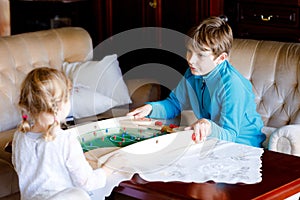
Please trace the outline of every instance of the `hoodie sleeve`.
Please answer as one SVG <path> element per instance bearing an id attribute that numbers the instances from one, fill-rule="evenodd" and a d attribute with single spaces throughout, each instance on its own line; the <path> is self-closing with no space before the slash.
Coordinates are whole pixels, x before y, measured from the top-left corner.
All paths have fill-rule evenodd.
<path id="1" fill-rule="evenodd" d="M 146 103 L 152 105 L 152 111 L 149 116 L 149 117 L 153 118 L 170 119 L 174 118 L 181 113 L 181 111 L 185 109 L 190 108 L 190 104 L 189 97 L 190 96 L 189 91 L 193 91 L 192 87 L 188 83 L 187 79 L 188 73 L 186 73 L 177 86 L 170 94 L 165 100 L 153 102 L 148 102 Z"/>

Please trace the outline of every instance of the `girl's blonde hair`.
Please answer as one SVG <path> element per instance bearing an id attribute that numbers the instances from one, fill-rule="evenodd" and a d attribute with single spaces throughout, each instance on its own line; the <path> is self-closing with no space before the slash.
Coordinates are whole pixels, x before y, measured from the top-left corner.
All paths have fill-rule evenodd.
<path id="1" fill-rule="evenodd" d="M 42 135 L 46 141 L 52 141 L 55 137 L 53 132 L 53 128 L 57 125 L 59 125 L 59 121 L 56 119 L 58 110 L 62 102 L 66 102 L 69 100 L 71 87 L 71 83 L 70 81 L 63 72 L 53 68 L 45 67 L 41 67 L 32 70 L 25 78 L 21 85 L 20 99 L 18 104 L 21 110 L 22 117 L 22 121 L 19 126 L 18 130 L 25 133 L 31 130 L 32 126 L 31 122 L 35 123 L 38 122 L 43 123 L 39 117 L 44 113 L 48 114 L 53 115 L 54 122 L 47 127 L 47 131 Z"/>
<path id="2" fill-rule="evenodd" d="M 213 16 L 204 20 L 199 26 L 192 28 L 188 34 L 189 38 L 188 37 L 186 46 L 190 46 L 196 51 L 208 51 L 208 50 L 212 51 L 212 55 L 216 58 L 224 52 L 229 54 L 232 46 L 233 39 L 233 35 L 231 27 L 227 23 L 224 19 L 219 17 Z"/>

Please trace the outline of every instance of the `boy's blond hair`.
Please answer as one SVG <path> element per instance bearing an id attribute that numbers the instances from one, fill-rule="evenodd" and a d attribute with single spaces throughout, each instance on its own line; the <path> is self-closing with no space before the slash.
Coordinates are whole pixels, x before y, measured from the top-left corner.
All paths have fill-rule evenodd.
<path id="1" fill-rule="evenodd" d="M 20 96 L 18 104 L 21 110 L 22 115 L 22 119 L 23 119 L 18 128 L 19 131 L 25 133 L 31 130 L 31 122 L 39 122 L 43 123 L 40 118 L 41 114 L 45 113 L 53 115 L 54 122 L 48 126 L 47 130 L 43 136 L 45 140 L 49 141 L 53 140 L 55 136 L 53 132 L 53 128 L 57 125 L 60 125 L 56 117 L 58 110 L 60 107 L 62 102 L 66 102 L 69 100 L 71 87 L 71 83 L 70 81 L 63 72 L 53 68 L 45 67 L 41 67 L 32 70 L 25 78 L 21 85 L 21 89 Z"/>
<path id="2" fill-rule="evenodd" d="M 189 37 L 187 41 L 187 46 L 193 47 L 191 48 L 197 52 L 211 51 L 215 59 L 224 52 L 229 54 L 231 49 L 233 40 L 233 36 L 231 27 L 227 24 L 225 20 L 218 17 L 213 16 L 206 19 L 198 26 L 193 28 L 188 34 Z"/>

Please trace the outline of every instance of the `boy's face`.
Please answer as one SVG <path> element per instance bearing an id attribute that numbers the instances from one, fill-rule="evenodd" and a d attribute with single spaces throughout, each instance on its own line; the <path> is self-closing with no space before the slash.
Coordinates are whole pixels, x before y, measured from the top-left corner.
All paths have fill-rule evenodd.
<path id="1" fill-rule="evenodd" d="M 219 57 L 215 59 L 214 58 L 211 51 L 207 50 L 209 51 L 196 52 L 190 47 L 187 48 L 186 59 L 189 65 L 191 71 L 193 75 L 205 75 L 212 71 L 220 62 L 218 61 L 220 60 Z"/>

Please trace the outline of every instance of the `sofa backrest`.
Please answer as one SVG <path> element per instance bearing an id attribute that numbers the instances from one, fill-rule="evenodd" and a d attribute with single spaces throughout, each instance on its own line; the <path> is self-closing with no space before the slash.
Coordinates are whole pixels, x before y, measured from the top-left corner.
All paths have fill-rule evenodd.
<path id="1" fill-rule="evenodd" d="M 300 43 L 288 43 L 272 41 L 262 41 L 246 39 L 234 39 L 233 46 L 229 59 L 233 66 L 243 74 L 252 83 L 254 92 L 256 96 L 257 110 L 261 115 L 265 126 L 275 127 L 277 128 L 289 124 L 300 124 Z"/>
<path id="2" fill-rule="evenodd" d="M 35 32 L 27 33 L 4 37 L 0 37 L 0 132 L 16 127 L 20 120 L 20 115 L 17 109 L 17 104 L 20 85 L 26 74 L 34 68 L 43 66 L 47 66 L 55 68 L 61 68 L 63 62 L 71 62 L 91 60 L 93 48 L 91 38 L 87 31 L 78 27 L 67 27 L 65 28 L 53 29 Z"/>

